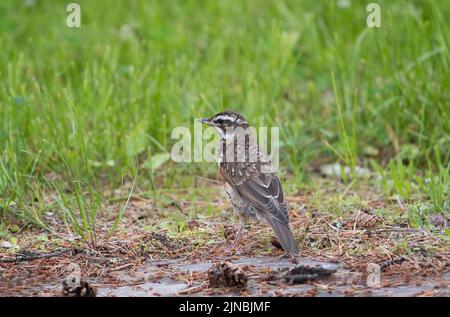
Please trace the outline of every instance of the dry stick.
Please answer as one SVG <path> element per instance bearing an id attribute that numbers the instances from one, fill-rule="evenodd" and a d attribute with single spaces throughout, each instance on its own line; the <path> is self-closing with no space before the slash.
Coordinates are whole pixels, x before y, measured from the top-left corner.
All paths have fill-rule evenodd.
<path id="1" fill-rule="evenodd" d="M 196 293 L 202 290 L 207 287 L 207 283 L 204 282 L 198 286 L 195 286 L 182 290 L 178 292 L 178 295 L 184 295 Z"/>
<path id="2" fill-rule="evenodd" d="M 406 258 L 402 256 L 400 256 L 393 259 L 385 261 L 380 264 L 380 268 L 382 271 L 386 268 L 391 265 L 400 263 L 406 260 Z"/>
<path id="3" fill-rule="evenodd" d="M 74 249 L 62 249 L 52 252 L 48 253 L 34 254 L 19 254 L 14 257 L 16 258 L 12 258 L 0 259 L 0 263 L 14 263 L 33 260 L 35 259 L 48 258 L 58 256 L 65 253 L 76 250 Z"/>
<path id="4" fill-rule="evenodd" d="M 113 268 L 109 270 L 110 272 L 122 270 L 123 269 L 134 265 L 137 263 L 128 263 L 126 264 L 125 264 L 121 266 L 114 268 Z"/>
<path id="5" fill-rule="evenodd" d="M 362 211 L 358 210 L 358 213 L 355 219 L 353 227 L 353 231 L 354 231 L 356 230 L 357 222 L 361 212 Z"/>
<path id="6" fill-rule="evenodd" d="M 427 232 L 426 231 L 421 229 L 405 228 L 399 228 L 393 227 L 391 228 L 383 228 L 372 230 L 367 230 L 371 233 L 393 232 L 415 233 L 419 233 L 423 235 L 428 236 Z"/>

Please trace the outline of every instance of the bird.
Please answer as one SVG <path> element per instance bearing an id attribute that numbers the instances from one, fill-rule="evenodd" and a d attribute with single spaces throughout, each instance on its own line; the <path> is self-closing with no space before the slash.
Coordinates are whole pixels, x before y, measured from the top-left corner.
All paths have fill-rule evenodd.
<path id="1" fill-rule="evenodd" d="M 233 206 L 234 212 L 239 215 L 243 222 L 232 245 L 234 248 L 248 219 L 252 219 L 257 221 L 264 220 L 272 227 L 282 247 L 285 254 L 295 255 L 299 253 L 298 245 L 290 228 L 288 210 L 280 180 L 266 153 L 260 147 L 249 131 L 250 126 L 247 120 L 238 112 L 231 110 L 226 110 L 211 117 L 199 120 L 204 124 L 214 127 L 220 135 L 218 162 L 219 168 L 219 178 L 223 182 L 225 190 Z"/>

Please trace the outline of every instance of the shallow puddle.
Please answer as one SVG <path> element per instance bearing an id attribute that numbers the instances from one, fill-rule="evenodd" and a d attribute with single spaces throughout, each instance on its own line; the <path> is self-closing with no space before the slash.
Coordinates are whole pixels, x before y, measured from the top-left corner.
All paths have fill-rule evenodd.
<path id="1" fill-rule="evenodd" d="M 95 284 L 98 296 L 203 296 L 207 295 L 218 296 L 236 295 L 241 296 L 290 296 L 294 295 L 301 296 L 418 296 L 422 295 L 437 296 L 450 296 L 450 273 L 446 273 L 436 277 L 422 280 L 420 285 L 398 283 L 393 286 L 378 288 L 371 288 L 366 285 L 365 277 L 361 273 L 353 272 L 343 269 L 342 265 L 337 263 L 315 261 L 307 258 L 297 258 L 295 264 L 292 259 L 263 257 L 252 258 L 244 257 L 230 262 L 246 267 L 250 273 L 247 287 L 243 290 L 230 288 L 206 288 L 206 272 L 213 265 L 212 261 L 190 263 L 179 260 L 163 260 L 151 261 L 132 272 L 117 272 L 115 278 L 117 282 L 113 285 Z M 263 278 L 268 272 L 286 269 L 291 269 L 300 265 L 311 267 L 319 267 L 337 271 L 329 277 L 312 281 L 302 284 L 290 285 L 280 280 L 267 282 Z M 190 281 L 185 281 L 179 276 L 198 276 Z M 215 262 L 226 259 L 217 259 Z"/>

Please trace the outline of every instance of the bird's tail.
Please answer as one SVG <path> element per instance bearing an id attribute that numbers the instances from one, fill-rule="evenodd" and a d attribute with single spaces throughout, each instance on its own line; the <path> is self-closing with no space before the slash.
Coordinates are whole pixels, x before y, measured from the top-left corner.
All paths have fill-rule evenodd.
<path id="1" fill-rule="evenodd" d="M 288 224 L 284 224 L 277 219 L 272 217 L 267 217 L 266 219 L 273 229 L 285 253 L 296 255 L 299 253 L 298 245 L 290 229 Z"/>

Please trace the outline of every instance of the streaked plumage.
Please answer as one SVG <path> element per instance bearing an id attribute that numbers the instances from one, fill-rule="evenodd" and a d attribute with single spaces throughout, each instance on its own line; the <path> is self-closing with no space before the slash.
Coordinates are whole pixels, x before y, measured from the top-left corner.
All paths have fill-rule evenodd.
<path id="1" fill-rule="evenodd" d="M 292 254 L 298 254 L 298 246 L 289 227 L 289 221 L 288 210 L 284 198 L 283 190 L 279 179 L 266 154 L 262 152 L 256 142 L 249 142 L 249 136 L 245 137 L 247 142 L 237 142 L 238 138 L 227 129 L 241 127 L 241 132 L 249 126 L 245 118 L 236 112 L 226 111 L 215 115 L 209 119 L 203 119 L 202 122 L 216 127 L 222 137 L 222 144 L 219 159 L 219 173 L 224 184 L 225 189 L 236 212 L 246 219 L 251 218 L 257 220 L 264 219 L 271 225 L 285 252 Z M 225 152 L 231 148 L 234 152 L 234 156 L 229 160 Z M 245 161 L 235 161 L 239 156 L 244 157 L 242 153 L 245 153 Z M 252 156 L 255 160 L 249 160 Z"/>

